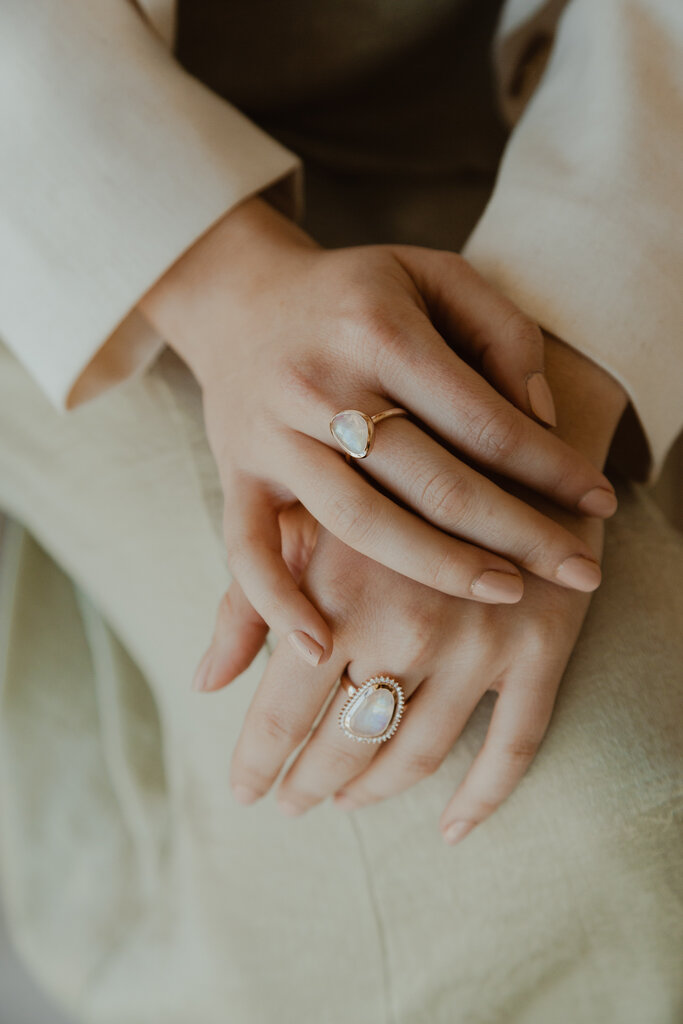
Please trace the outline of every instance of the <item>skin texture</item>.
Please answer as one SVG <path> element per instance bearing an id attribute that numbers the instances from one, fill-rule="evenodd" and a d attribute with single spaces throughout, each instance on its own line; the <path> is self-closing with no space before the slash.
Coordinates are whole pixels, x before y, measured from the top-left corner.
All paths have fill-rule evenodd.
<path id="1" fill-rule="evenodd" d="M 317 666 L 333 657 L 335 623 L 300 588 L 283 552 L 282 515 L 299 503 L 339 542 L 395 573 L 441 593 L 487 604 L 516 603 L 531 576 L 589 593 L 600 584 L 600 570 L 591 540 L 501 487 L 501 480 L 513 480 L 575 512 L 609 517 L 617 507 L 612 487 L 596 466 L 534 419 L 554 423 L 555 411 L 545 376 L 543 340 L 538 328 L 454 254 L 406 246 L 370 246 L 328 251 L 257 197 L 237 208 L 190 250 L 143 299 L 139 308 L 186 362 L 202 386 L 207 435 L 217 463 L 225 497 L 224 530 L 230 568 L 257 614 L 280 636 L 288 636 L 297 659 Z M 329 420 L 343 408 L 358 408 L 373 414 L 397 404 L 410 410 L 412 419 L 396 418 L 378 425 L 375 446 L 361 468 L 345 463 L 329 434 Z"/>
<path id="2" fill-rule="evenodd" d="M 455 843 L 499 806 L 526 771 L 547 729 L 559 684 L 600 575 L 603 523 L 617 505 L 601 468 L 626 398 L 608 374 L 552 338 L 545 347 L 553 399 L 544 374 L 544 339 L 536 327 L 453 254 L 402 246 L 373 246 L 327 252 L 260 200 L 251 200 L 206 236 L 144 299 L 140 308 L 188 364 L 202 386 L 207 432 L 226 496 L 225 536 L 234 582 L 219 609 L 214 638 L 196 673 L 195 687 L 205 691 L 221 689 L 249 665 L 271 627 L 282 637 L 252 701 L 232 760 L 231 783 L 236 799 L 249 804 L 270 790 L 288 758 L 298 750 L 278 789 L 278 803 L 286 814 L 300 814 L 335 793 L 339 807 L 354 808 L 389 797 L 437 770 L 487 689 L 498 693 L 486 743 L 440 819 L 445 840 Z M 410 701 L 396 736 L 383 745 L 356 744 L 339 730 L 336 715 L 347 694 L 337 691 L 314 733 L 311 728 L 344 670 L 355 684 L 379 672 L 398 676 Z M 350 467 L 335 449 L 327 428 L 332 415 L 344 407 L 376 412 L 397 404 L 409 409 L 414 418 L 386 420 L 368 461 Z M 534 415 L 558 426 L 551 432 L 532 419 Z"/>
<path id="3" fill-rule="evenodd" d="M 546 732 L 561 678 L 580 631 L 591 597 L 527 575 L 524 598 L 515 606 L 485 605 L 450 597 L 402 577 L 353 552 L 324 530 L 316 534 L 310 521 L 291 510 L 283 528 L 295 573 L 313 550 L 301 582 L 335 630 L 335 653 L 329 665 L 301 668 L 289 645 L 279 643 L 254 697 L 232 759 L 231 781 L 236 799 L 249 804 L 271 789 L 288 755 L 301 748 L 280 783 L 277 797 L 284 814 L 300 814 L 334 793 L 340 809 L 356 808 L 393 796 L 437 770 L 484 693 L 492 689 L 498 694 L 486 741 L 440 818 L 440 828 L 447 843 L 460 841 L 503 802 L 527 770 Z M 555 339 L 547 339 L 547 365 L 558 408 L 558 432 L 601 467 L 626 401 L 622 388 L 603 371 Z M 396 735 L 383 745 L 358 744 L 344 737 L 335 720 L 346 695 L 340 688 L 315 731 L 309 735 L 313 722 L 345 667 L 355 684 L 378 672 L 397 675 L 411 699 Z M 204 685 L 208 690 L 223 687 L 245 668 L 264 640 L 265 626 L 235 583 L 223 603 L 205 665 Z M 526 495 L 600 551 L 604 523 L 565 512 L 539 498 Z"/>

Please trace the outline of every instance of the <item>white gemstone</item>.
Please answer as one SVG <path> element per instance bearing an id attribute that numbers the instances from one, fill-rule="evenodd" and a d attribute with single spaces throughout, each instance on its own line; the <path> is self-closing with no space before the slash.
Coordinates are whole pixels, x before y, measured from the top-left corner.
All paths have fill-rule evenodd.
<path id="1" fill-rule="evenodd" d="M 348 729 L 357 736 L 368 738 L 379 737 L 385 732 L 393 717 L 396 701 L 393 691 L 387 687 L 381 686 L 371 686 L 360 694 L 357 701 L 353 705 L 346 717 L 346 724 Z"/>
<path id="2" fill-rule="evenodd" d="M 346 410 L 335 415 L 331 423 L 332 433 L 345 451 L 356 457 L 364 455 L 368 446 L 369 434 L 369 429 L 367 421 L 360 412 L 352 410 Z"/>

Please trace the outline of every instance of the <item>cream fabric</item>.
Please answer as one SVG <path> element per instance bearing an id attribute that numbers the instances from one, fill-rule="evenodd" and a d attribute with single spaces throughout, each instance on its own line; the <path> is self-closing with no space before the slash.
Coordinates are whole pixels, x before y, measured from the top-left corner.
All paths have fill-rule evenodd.
<path id="1" fill-rule="evenodd" d="M 3 0 L 0 16 L 0 309 L 0 333 L 57 405 L 71 405 L 150 363 L 163 344 L 133 309 L 143 294 L 213 223 L 244 198 L 278 184 L 268 196 L 295 218 L 301 212 L 302 184 L 300 160 L 180 68 L 130 0 L 34 0 Z M 92 362 L 92 380 L 78 380 Z"/>
<path id="2" fill-rule="evenodd" d="M 464 250 L 476 267 L 543 326 L 606 368 L 626 389 L 645 428 L 652 456 L 651 475 L 656 477 L 671 444 L 683 425 L 683 126 L 683 4 L 664 0 L 571 0 L 564 11 L 547 68 L 509 142 L 492 200 Z"/>
<path id="3" fill-rule="evenodd" d="M 436 829 L 438 814 L 483 740 L 493 701 L 485 698 L 440 772 L 399 798 L 347 817 L 326 805 L 296 821 L 282 820 L 270 798 L 249 810 L 236 806 L 226 787 L 230 754 L 268 651 L 227 692 L 207 698 L 188 691 L 190 675 L 208 639 L 217 601 L 228 582 L 220 531 L 221 493 L 204 435 L 198 390 L 179 362 L 128 315 L 141 290 L 226 208 L 278 178 L 295 217 L 299 160 L 178 69 L 137 12 L 123 3 L 7 3 L 2 6 L 0 70 L 15 91 L 0 90 L 0 108 L 17 134 L 13 160 L 0 162 L 1 265 L 0 328 L 24 365 L 0 345 L 0 506 L 12 515 L 0 568 L 0 883 L 13 939 L 43 986 L 82 1024 L 270 1024 L 274 1021 L 326 1024 L 573 1024 L 577 1021 L 678 1024 L 683 1006 L 680 960 L 682 905 L 679 714 L 683 657 L 682 544 L 642 491 L 622 488 L 620 513 L 608 529 L 605 574 L 562 687 L 551 729 L 529 776 L 502 809 L 458 848 L 445 848 Z M 349 181 L 317 168 L 308 177 L 312 215 L 329 239 L 405 238 L 458 248 L 486 198 L 485 180 Z M 660 377 L 677 374 L 674 334 L 657 337 L 662 373 L 653 358 L 638 394 L 640 416 L 666 447 L 657 403 Z M 95 389 L 124 381 L 65 417 L 54 408 L 64 404 L 113 325 L 126 322 L 114 337 L 113 374 L 100 362 Z M 501 73 L 519 62 L 536 23 L 555 23 L 561 6 L 516 3 Z M 247 158 L 233 178 L 235 131 L 268 156 L 272 179 Z M 116 152 L 116 136 L 93 129 L 121 116 L 138 143 Z M 666 128 L 671 109 L 666 99 L 637 128 L 645 140 L 654 120 Z M 92 89 L 84 96 L 76 65 L 92 46 L 99 59 L 85 60 Z M 623 341 L 610 333 L 598 340 L 606 361 Z M 53 182 L 66 161 L 74 172 L 73 191 Z M 578 320 L 586 295 L 558 278 L 555 285 L 575 297 Z M 670 28 L 660 53 L 676 47 L 673 15 L 662 14 Z M 154 78 L 156 120 L 148 117 L 148 77 Z M 65 120 L 57 99 L 72 96 L 73 121 Z M 622 34 L 600 39 L 615 56 Z M 168 19 L 171 8 L 157 1 L 151 15 Z M 128 182 L 108 196 L 102 182 Z M 646 7 L 633 0 L 624 17 Z M 125 377 L 154 360 L 147 373 Z"/>
<path id="4" fill-rule="evenodd" d="M 209 637 L 216 601 L 228 582 L 220 533 L 220 492 L 204 437 L 197 387 L 169 351 L 145 374 L 65 417 L 58 414 L 9 353 L 0 349 L 0 501 L 53 553 L 54 561 L 15 525 L 10 531 L 2 571 L 3 687 L 0 708 L 0 877 L 12 936 L 41 983 L 82 1024 L 295 1024 L 477 1024 L 486 1020 L 516 1024 L 678 1024 L 683 1001 L 680 961 L 683 914 L 680 709 L 683 654 L 683 544 L 641 491 L 620 489 L 620 511 L 608 532 L 604 578 L 566 675 L 548 736 L 528 776 L 503 808 L 459 846 L 447 849 L 436 830 L 439 813 L 483 740 L 493 701 L 485 698 L 439 773 L 399 797 L 348 816 L 326 804 L 298 820 L 283 819 L 270 797 L 250 809 L 237 806 L 226 784 L 231 751 L 267 655 L 220 695 L 196 695 L 188 679 Z"/>
<path id="5" fill-rule="evenodd" d="M 76 404 L 149 364 L 162 344 L 132 311 L 138 299 L 198 236 L 240 200 L 279 181 L 273 199 L 297 219 L 302 213 L 302 167 L 297 157 L 184 72 L 169 54 L 175 19 L 174 0 L 100 1 L 5 0 L 0 15 L 0 124 L 7 157 L 0 162 L 0 334 L 57 404 Z M 467 249 L 468 258 L 547 328 L 609 369 L 626 386 L 647 434 L 654 476 L 683 422 L 683 296 L 679 286 L 683 243 L 679 225 L 683 211 L 683 5 L 668 0 L 508 0 L 495 47 L 502 108 L 512 122 L 525 112 L 511 139 L 494 198 Z M 400 19 L 357 49 L 357 83 L 385 61 L 403 32 L 418 38 L 465 0 L 403 0 Z M 292 38 L 305 49 L 310 11 L 305 4 L 291 3 Z M 358 39 L 385 0 L 373 0 L 358 26 L 348 11 L 338 24 Z M 258 19 L 255 32 L 267 32 L 268 21 L 259 5 L 245 4 L 239 17 Z M 258 65 L 259 53 L 227 51 L 225 59 Z M 279 89 L 284 68 L 298 81 L 301 59 L 279 65 Z M 544 60 L 555 32 L 557 43 L 543 75 Z M 340 71 L 351 87 L 354 77 L 348 65 Z"/>

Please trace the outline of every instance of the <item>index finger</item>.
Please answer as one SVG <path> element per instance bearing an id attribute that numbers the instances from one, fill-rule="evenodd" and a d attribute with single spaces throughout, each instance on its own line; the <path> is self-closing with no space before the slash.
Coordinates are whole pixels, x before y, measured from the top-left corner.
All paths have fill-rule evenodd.
<path id="1" fill-rule="evenodd" d="M 347 662 L 337 651 L 327 663 L 317 667 L 305 665 L 289 645 L 280 641 L 270 659 L 250 705 L 232 757 L 230 781 L 234 795 L 240 803 L 249 804 L 266 794 L 275 781 L 286 760 L 307 737 Z"/>

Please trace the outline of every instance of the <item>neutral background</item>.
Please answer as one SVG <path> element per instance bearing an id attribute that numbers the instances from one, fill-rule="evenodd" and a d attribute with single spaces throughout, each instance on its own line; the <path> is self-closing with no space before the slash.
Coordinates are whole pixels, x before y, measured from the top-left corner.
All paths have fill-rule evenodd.
<path id="1" fill-rule="evenodd" d="M 2 908 L 0 904 L 0 1024 L 71 1024 L 67 1020 L 48 1005 L 29 979 L 9 943 L 2 916 Z"/>

